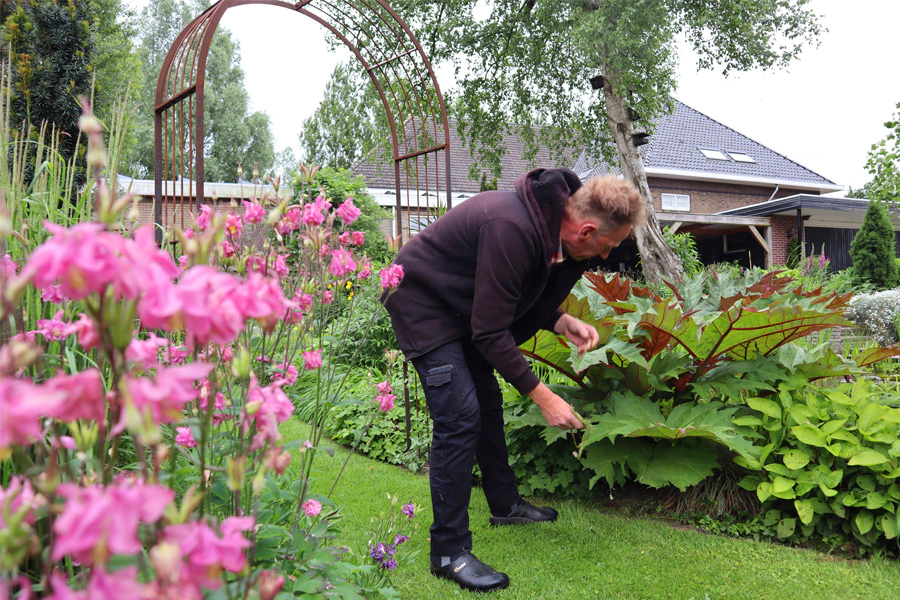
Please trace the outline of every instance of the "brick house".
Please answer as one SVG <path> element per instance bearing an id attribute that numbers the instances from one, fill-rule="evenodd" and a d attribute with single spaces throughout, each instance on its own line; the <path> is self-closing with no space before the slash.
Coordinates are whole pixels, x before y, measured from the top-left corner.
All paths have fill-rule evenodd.
<path id="1" fill-rule="evenodd" d="M 819 253 L 823 246 L 834 270 L 849 267 L 849 245 L 860 225 L 868 201 L 821 196 L 841 191 L 843 187 L 742 134 L 676 100 L 674 113 L 661 117 L 647 145 L 640 147 L 657 216 L 662 225 L 693 234 L 705 263 L 737 262 L 743 265 L 768 266 L 785 263 L 788 240 L 797 236 L 805 242 L 805 251 Z M 582 153 L 570 161 L 554 160 L 543 147 L 532 162 L 522 159 L 523 145 L 516 136 L 507 136 L 502 175 L 497 182 L 498 189 L 512 189 L 515 177 L 533 167 L 569 166 L 583 178 L 619 170 Z M 461 202 L 481 190 L 481 178 L 469 179 L 469 170 L 472 160 L 456 130 L 456 124 L 451 121 L 450 156 L 453 203 Z M 352 169 L 365 177 L 370 191 L 378 203 L 394 213 L 397 209 L 392 168 L 379 166 L 374 161 L 362 159 Z M 401 195 L 402 232 L 394 231 L 396 224 L 385 219 L 385 232 L 394 235 L 415 233 L 434 217 L 417 211 L 416 204 Z M 635 246 L 621 248 L 609 257 L 607 268 L 624 271 L 635 266 L 638 258 Z M 434 190 L 416 198 L 425 206 L 435 206 L 445 191 Z M 900 231 L 900 219 L 894 219 L 895 229 Z"/>

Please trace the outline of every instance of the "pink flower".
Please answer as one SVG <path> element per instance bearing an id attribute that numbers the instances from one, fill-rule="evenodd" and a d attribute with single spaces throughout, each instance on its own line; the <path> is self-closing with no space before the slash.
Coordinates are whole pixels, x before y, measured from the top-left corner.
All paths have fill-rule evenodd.
<path id="1" fill-rule="evenodd" d="M 85 590 L 75 591 L 68 588 L 65 577 L 57 573 L 51 573 L 50 578 L 53 594 L 49 596 L 43 596 L 47 600 L 118 600 L 126 598 L 155 598 L 163 596 L 148 596 L 149 586 L 142 584 L 138 581 L 138 572 L 137 567 L 128 567 L 109 573 L 101 568 L 95 567 L 91 572 L 91 577 Z M 189 597 L 179 596 L 185 600 L 193 600 Z"/>
<path id="2" fill-rule="evenodd" d="M 237 238 L 241 234 L 243 227 L 243 220 L 233 212 L 229 214 L 226 220 L 225 231 L 228 236 L 232 238 Z"/>
<path id="3" fill-rule="evenodd" d="M 251 451 L 263 446 L 265 442 L 275 443 L 281 439 L 277 424 L 289 419 L 293 413 L 294 408 L 293 404 L 284 393 L 279 385 L 260 387 L 255 377 L 252 377 L 247 392 L 247 398 L 242 416 L 246 427 L 251 423 L 255 424 L 258 432 L 251 444 Z"/>
<path id="4" fill-rule="evenodd" d="M 167 527 L 163 533 L 164 541 L 179 546 L 186 563 L 184 567 L 188 579 L 201 586 L 212 589 L 218 589 L 221 585 L 220 571 L 224 569 L 233 573 L 241 572 L 248 562 L 243 549 L 251 547 L 251 542 L 243 536 L 243 532 L 251 529 L 254 525 L 254 517 L 229 517 L 223 521 L 220 528 L 221 537 L 207 524 L 194 521 Z"/>
<path id="5" fill-rule="evenodd" d="M 71 325 L 63 320 L 64 314 L 64 310 L 59 310 L 52 319 L 40 319 L 37 323 L 39 328 L 35 332 L 42 334 L 47 341 L 61 341 L 66 339 L 73 331 Z"/>
<path id="6" fill-rule="evenodd" d="M 183 446 L 187 448 L 192 448 L 197 446 L 197 443 L 189 426 L 184 427 L 177 427 L 176 430 L 177 434 L 175 438 L 175 443 Z"/>
<path id="7" fill-rule="evenodd" d="M 18 263 L 12 260 L 11 256 L 6 252 L 0 259 L 0 278 L 8 281 L 9 280 L 13 279 L 18 271 Z"/>
<path id="8" fill-rule="evenodd" d="M 258 588 L 260 600 L 273 600 L 281 591 L 285 584 L 285 577 L 273 570 L 265 570 L 260 573 L 258 583 Z"/>
<path id="9" fill-rule="evenodd" d="M 207 205 L 201 204 L 199 208 L 200 208 L 200 213 L 195 219 L 195 224 L 201 231 L 206 229 L 209 225 L 212 217 L 214 213 L 213 209 Z"/>
<path id="10" fill-rule="evenodd" d="M 394 403 L 396 396 L 390 393 L 380 394 L 381 395 L 376 396 L 376 400 L 379 404 L 379 407 L 382 412 L 387 412 L 394 408 Z"/>
<path id="11" fill-rule="evenodd" d="M 0 487 L 0 529 L 7 528 L 3 518 L 4 511 L 14 515 L 23 505 L 29 507 L 24 519 L 27 524 L 32 525 L 36 522 L 36 516 L 33 511 L 37 506 L 47 502 L 42 496 L 36 496 L 30 482 L 24 475 L 13 475 L 6 490 Z"/>
<path id="12" fill-rule="evenodd" d="M 235 252 L 234 248 L 228 239 L 224 239 L 221 244 L 221 252 L 223 258 L 230 258 L 234 256 Z"/>
<path id="13" fill-rule="evenodd" d="M 63 399 L 49 408 L 47 414 L 61 421 L 70 422 L 81 419 L 102 422 L 105 418 L 107 409 L 105 391 L 100 371 L 94 367 L 72 375 L 60 374 L 47 380 L 42 387 L 45 391 L 59 392 Z"/>
<path id="14" fill-rule="evenodd" d="M 325 220 L 325 216 L 322 211 L 314 204 L 307 203 L 303 206 L 302 221 L 305 224 L 311 226 L 320 226 Z"/>
<path id="15" fill-rule="evenodd" d="M 244 219 L 245 223 L 259 223 L 265 221 L 267 216 L 266 210 L 261 204 L 244 200 L 243 204 L 245 208 Z"/>
<path id="16" fill-rule="evenodd" d="M 273 266 L 275 273 L 280 277 L 286 277 L 289 273 L 289 269 L 286 261 L 288 256 L 284 255 L 276 255 Z"/>
<path id="17" fill-rule="evenodd" d="M 328 305 L 332 304 L 333 298 L 333 294 L 330 290 L 326 290 L 323 294 L 323 304 Z"/>
<path id="18" fill-rule="evenodd" d="M 22 270 L 21 276 L 31 281 L 36 288 L 43 290 L 60 281 L 60 292 L 72 300 L 80 300 L 95 292 L 100 292 L 118 276 L 120 267 L 117 255 L 123 242 L 122 238 L 105 232 L 102 223 L 82 223 L 68 228 L 45 221 L 45 226 L 51 233 L 51 237 L 35 250 Z"/>
<path id="19" fill-rule="evenodd" d="M 134 479 L 120 481 L 110 486 L 94 485 L 82 488 L 73 483 L 63 483 L 57 489 L 60 496 L 67 499 L 62 513 L 54 523 L 53 530 L 57 537 L 52 549 L 51 560 L 59 560 L 67 555 L 84 564 L 105 564 L 111 554 L 138 554 L 144 548 L 138 537 L 139 523 L 155 523 L 162 515 L 166 507 L 174 498 L 175 492 L 161 485 L 147 484 Z"/>
<path id="20" fill-rule="evenodd" d="M 381 394 L 388 393 L 393 391 L 389 381 L 386 381 L 376 384 L 376 387 Z"/>
<path id="21" fill-rule="evenodd" d="M 285 361 L 280 364 L 275 366 L 276 370 L 273 374 L 273 379 L 277 382 L 279 386 L 290 386 L 295 382 L 298 376 L 298 371 L 296 367 L 290 364 Z"/>
<path id="22" fill-rule="evenodd" d="M 72 332 L 76 334 L 78 342 L 86 351 L 100 345 L 101 341 L 100 335 L 96 329 L 94 320 L 85 313 L 81 313 L 78 320 L 71 324 Z"/>
<path id="23" fill-rule="evenodd" d="M 321 502 L 314 499 L 308 499 L 301 505 L 307 516 L 311 518 L 316 516 L 321 512 L 322 506 Z"/>
<path id="24" fill-rule="evenodd" d="M 354 231 L 352 234 L 352 244 L 358 246 L 364 245 L 365 241 L 365 231 Z"/>
<path id="25" fill-rule="evenodd" d="M 0 450 L 16 445 L 29 445 L 42 436 L 43 430 L 41 418 L 46 416 L 66 400 L 65 392 L 36 384 L 26 380 L 9 377 L 0 377 L 0 437 Z"/>
<path id="26" fill-rule="evenodd" d="M 68 300 L 62 292 L 60 285 L 52 285 L 42 291 L 41 296 L 42 300 L 49 303 L 60 304 Z"/>
<path id="27" fill-rule="evenodd" d="M 366 281 L 370 278 L 372 274 L 370 261 L 367 259 L 362 265 L 357 275 L 357 278 L 362 281 Z"/>
<path id="28" fill-rule="evenodd" d="M 322 359 L 322 349 L 314 349 L 316 350 L 302 352 L 302 355 L 304 363 L 304 368 L 307 370 L 312 370 L 320 368 L 323 364 Z"/>
<path id="29" fill-rule="evenodd" d="M 248 257 L 246 263 L 246 267 L 248 272 L 262 272 L 264 269 L 265 263 L 262 257 L 256 255 Z"/>
<path id="30" fill-rule="evenodd" d="M 348 197 L 346 201 L 341 204 L 336 211 L 337 216 L 342 220 L 344 224 L 348 226 L 357 220 L 361 213 L 360 209 L 354 206 L 352 197 Z"/>
<path id="31" fill-rule="evenodd" d="M 384 290 L 393 289 L 400 285 L 404 274 L 402 265 L 396 264 L 392 264 L 380 271 L 381 285 Z"/>
<path id="32" fill-rule="evenodd" d="M 332 251 L 332 258 L 329 270 L 331 274 L 337 277 L 344 277 L 352 273 L 356 270 L 356 265 L 352 253 L 345 249 L 341 248 Z"/>
<path id="33" fill-rule="evenodd" d="M 133 337 L 125 351 L 125 355 L 126 359 L 145 369 L 151 368 L 158 363 L 158 359 L 159 349 L 165 347 L 170 343 L 167 338 L 159 337 L 150 331 L 146 340 L 138 340 L 137 336 Z"/>
<path id="34" fill-rule="evenodd" d="M 267 454 L 265 463 L 266 467 L 274 471 L 280 475 L 284 474 L 291 461 L 291 454 L 283 449 L 281 446 L 276 448 L 272 448 Z"/>
<path id="35" fill-rule="evenodd" d="M 343 231 L 338 237 L 339 243 L 344 246 L 352 244 L 352 237 L 350 231 Z"/>
<path id="36" fill-rule="evenodd" d="M 140 413 L 149 417 L 154 424 L 169 423 L 180 420 L 183 412 L 183 404 L 198 397 L 198 392 L 194 386 L 196 381 L 205 377 L 212 371 L 214 365 L 207 363 L 192 363 L 176 367 L 158 367 L 155 380 L 145 377 L 136 378 L 126 374 L 125 383 L 134 408 Z M 113 432 L 121 432 L 125 427 L 126 411 L 122 411 L 122 419 Z"/>
<path id="37" fill-rule="evenodd" d="M 297 304 L 301 310 L 306 311 L 312 306 L 313 302 L 313 298 L 311 294 L 301 292 L 300 288 L 298 288 L 297 293 L 294 300 Z"/>
<path id="38" fill-rule="evenodd" d="M 184 364 L 187 359 L 191 356 L 191 353 L 182 346 L 176 347 L 168 346 L 163 350 L 163 355 L 166 362 L 171 365 L 179 365 Z"/>
<path id="39" fill-rule="evenodd" d="M 283 307 L 288 303 L 284 297 L 280 287 L 275 279 L 265 277 L 259 273 L 250 273 L 247 279 L 234 294 L 233 300 L 243 314 L 245 318 L 253 318 L 257 320 L 265 331 L 271 331 L 277 323 L 283 312 Z"/>

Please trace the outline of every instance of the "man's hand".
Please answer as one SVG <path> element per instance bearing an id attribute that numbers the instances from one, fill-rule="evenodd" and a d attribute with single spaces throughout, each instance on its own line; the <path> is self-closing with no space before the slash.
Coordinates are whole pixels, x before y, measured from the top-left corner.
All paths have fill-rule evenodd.
<path id="1" fill-rule="evenodd" d="M 557 322 L 554 327 L 554 332 L 564 336 L 577 347 L 579 356 L 590 350 L 594 349 L 599 343 L 599 335 L 596 329 L 592 326 L 564 312 Z"/>
<path id="2" fill-rule="evenodd" d="M 570 404 L 554 393 L 543 383 L 539 383 L 537 387 L 528 394 L 529 396 L 540 408 L 544 417 L 550 426 L 558 427 L 565 430 L 582 429 L 584 426 L 575 413 Z"/>

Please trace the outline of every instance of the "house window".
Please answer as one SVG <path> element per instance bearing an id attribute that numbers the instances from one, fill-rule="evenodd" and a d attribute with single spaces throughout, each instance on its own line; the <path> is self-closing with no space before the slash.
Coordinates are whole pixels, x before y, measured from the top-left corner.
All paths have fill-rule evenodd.
<path id="1" fill-rule="evenodd" d="M 421 232 L 428 225 L 434 221 L 437 217 L 427 214 L 423 214 L 419 215 L 410 216 L 409 223 L 409 228 L 410 234 L 416 234 Z"/>
<path id="2" fill-rule="evenodd" d="M 746 252 L 746 244 L 743 236 L 739 235 L 723 235 L 723 251 L 726 253 Z"/>
<path id="3" fill-rule="evenodd" d="M 736 162 L 751 163 L 757 163 L 750 155 L 742 152 L 732 152 L 730 151 L 726 153 Z"/>
<path id="4" fill-rule="evenodd" d="M 715 149 L 703 148 L 698 148 L 703 155 L 708 159 L 715 160 L 730 161 L 729 156 L 724 152 L 720 150 Z"/>
<path id="5" fill-rule="evenodd" d="M 663 193 L 661 197 L 662 210 L 681 211 L 690 212 L 690 196 L 685 194 L 669 194 Z"/>

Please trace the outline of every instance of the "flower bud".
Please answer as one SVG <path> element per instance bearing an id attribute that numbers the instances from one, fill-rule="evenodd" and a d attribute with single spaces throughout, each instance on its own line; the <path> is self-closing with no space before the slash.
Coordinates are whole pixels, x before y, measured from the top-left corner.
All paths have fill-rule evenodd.
<path id="1" fill-rule="evenodd" d="M 273 600 L 281 591 L 285 583 L 285 579 L 283 575 L 271 570 L 267 570 L 260 573 L 259 580 L 259 592 L 260 600 Z"/>
<path id="2" fill-rule="evenodd" d="M 230 457 L 226 457 L 226 466 L 227 478 L 226 485 L 229 490 L 235 492 L 240 491 L 243 485 L 246 472 L 246 457 L 240 456 L 234 458 Z"/>
<path id="3" fill-rule="evenodd" d="M 231 364 L 232 373 L 236 379 L 241 380 L 245 379 L 249 376 L 251 368 L 251 357 L 249 351 L 243 346 L 233 353 Z"/>
<path id="4" fill-rule="evenodd" d="M 33 342 L 26 339 L 17 339 L 15 338 L 10 340 L 7 345 L 0 347 L 0 375 L 5 376 L 11 376 L 34 363 L 41 356 L 41 347 Z"/>
<path id="5" fill-rule="evenodd" d="M 168 583 L 175 583 L 179 578 L 183 561 L 180 547 L 176 544 L 169 542 L 161 542 L 152 548 L 149 553 L 151 564 L 155 570 L 159 580 Z"/>

